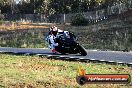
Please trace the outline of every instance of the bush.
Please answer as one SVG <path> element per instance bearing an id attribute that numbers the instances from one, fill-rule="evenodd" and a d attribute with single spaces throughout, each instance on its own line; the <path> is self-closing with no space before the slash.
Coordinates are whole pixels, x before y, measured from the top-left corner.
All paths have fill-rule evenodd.
<path id="1" fill-rule="evenodd" d="M 5 22 L 3 20 L 0 20 L 0 25 L 1 25 Z"/>
<path id="2" fill-rule="evenodd" d="M 4 19 L 4 15 L 2 14 L 0 14 L 0 25 L 1 25 L 5 22 L 3 21 Z"/>
<path id="3" fill-rule="evenodd" d="M 73 16 L 71 20 L 72 20 L 71 24 L 77 26 L 84 26 L 88 24 L 88 22 L 86 18 L 85 19 L 84 15 L 79 13 L 80 14 L 75 14 L 77 15 Z"/>
<path id="4" fill-rule="evenodd" d="M 4 18 L 5 18 L 3 14 L 0 14 L 0 20 L 4 20 Z"/>

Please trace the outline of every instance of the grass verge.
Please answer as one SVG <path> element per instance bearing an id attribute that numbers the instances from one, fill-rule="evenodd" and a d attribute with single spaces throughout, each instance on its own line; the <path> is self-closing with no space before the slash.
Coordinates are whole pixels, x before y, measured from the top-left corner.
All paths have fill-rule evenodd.
<path id="1" fill-rule="evenodd" d="M 86 73 L 91 74 L 125 74 L 129 73 L 132 77 L 132 68 L 130 67 L 117 65 L 113 65 L 94 63 L 88 63 L 72 62 L 60 60 L 53 60 L 45 58 L 41 58 L 37 56 L 20 56 L 4 54 L 0 54 L 0 88 L 60 88 L 99 88 L 97 87 L 106 88 L 122 88 L 127 87 L 126 85 L 118 84 L 90 84 L 82 86 L 78 85 L 75 78 L 77 73 L 78 67 L 78 66 L 82 65 L 81 66 L 85 67 L 86 71 Z"/>
<path id="2" fill-rule="evenodd" d="M 30 23 L 26 22 L 4 22 L 3 20 L 3 24 L 0 20 L 0 31 L 5 31 L 12 30 L 16 30 L 27 29 L 40 28 L 40 29 L 49 28 L 49 25 L 48 24 L 42 25 L 41 25 L 38 23 L 32 23 L 28 22 Z"/>

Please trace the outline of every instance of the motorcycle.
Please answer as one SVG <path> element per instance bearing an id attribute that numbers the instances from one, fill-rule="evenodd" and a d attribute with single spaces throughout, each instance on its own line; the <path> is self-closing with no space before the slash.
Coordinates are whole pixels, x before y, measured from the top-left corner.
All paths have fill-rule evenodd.
<path id="1" fill-rule="evenodd" d="M 56 43 L 58 43 L 58 46 L 55 47 L 55 50 L 60 53 L 65 55 L 66 54 L 78 54 L 78 53 L 82 55 L 82 56 L 86 56 L 87 55 L 87 51 L 86 53 L 84 46 L 83 48 L 78 42 L 77 44 L 77 39 L 75 35 L 72 33 L 70 31 L 68 35 L 67 35 L 63 33 L 64 34 L 59 34 L 55 40 Z"/>

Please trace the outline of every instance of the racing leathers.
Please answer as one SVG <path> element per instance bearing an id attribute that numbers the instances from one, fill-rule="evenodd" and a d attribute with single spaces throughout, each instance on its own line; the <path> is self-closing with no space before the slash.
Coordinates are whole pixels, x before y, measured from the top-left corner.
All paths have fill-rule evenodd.
<path id="1" fill-rule="evenodd" d="M 49 44 L 49 48 L 51 49 L 53 53 L 54 53 L 58 52 L 55 50 L 56 45 L 57 47 L 58 45 L 59 44 L 55 42 L 55 40 L 60 34 L 64 34 L 68 37 L 69 37 L 68 33 L 70 32 L 66 31 L 65 31 L 58 29 L 58 31 L 56 35 L 54 35 L 50 33 L 49 34 L 47 39 Z"/>

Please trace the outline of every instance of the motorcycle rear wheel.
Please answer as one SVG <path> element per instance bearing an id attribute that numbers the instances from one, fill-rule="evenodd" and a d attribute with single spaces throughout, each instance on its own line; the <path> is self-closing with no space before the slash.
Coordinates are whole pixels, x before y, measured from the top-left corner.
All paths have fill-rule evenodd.
<path id="1" fill-rule="evenodd" d="M 82 56 L 86 56 L 87 54 L 87 53 L 83 47 L 79 45 L 78 46 L 79 52 Z"/>

